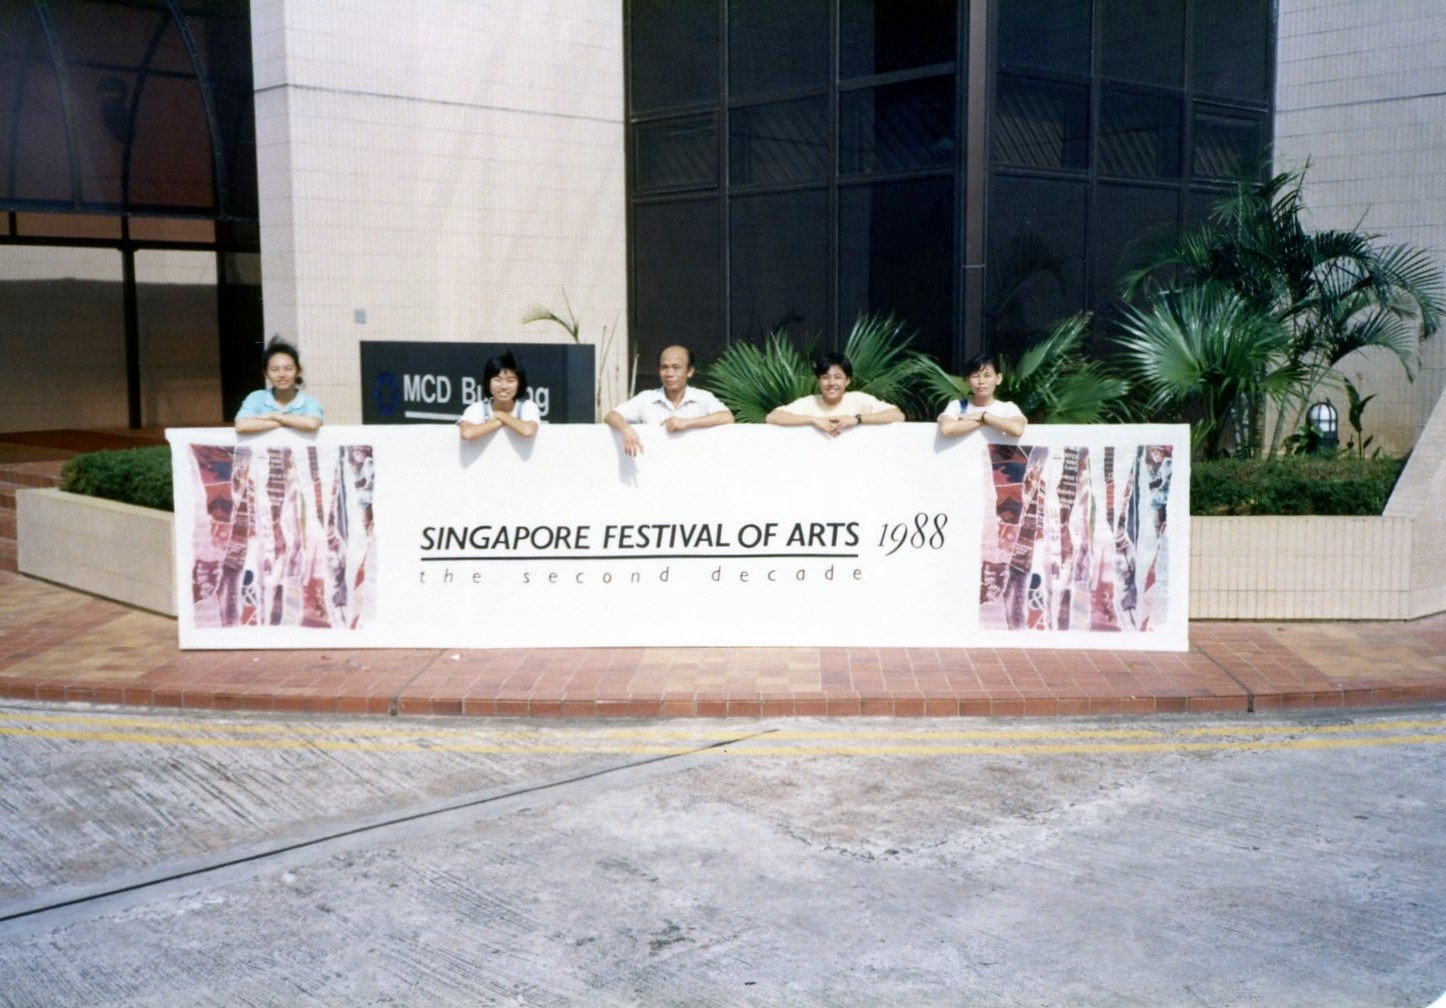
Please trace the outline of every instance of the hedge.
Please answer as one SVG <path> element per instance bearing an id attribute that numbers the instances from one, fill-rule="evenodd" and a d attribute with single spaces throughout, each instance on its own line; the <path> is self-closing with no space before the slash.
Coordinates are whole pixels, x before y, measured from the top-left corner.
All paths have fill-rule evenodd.
<path id="1" fill-rule="evenodd" d="M 103 498 L 168 511 L 173 510 L 173 493 L 171 463 L 171 451 L 168 445 L 132 449 L 93 452 L 73 456 L 62 465 L 60 489 L 74 493 Z"/>
<path id="2" fill-rule="evenodd" d="M 1380 458 L 1363 460 L 1351 457 L 1288 456 L 1270 460 L 1250 459 L 1224 459 L 1191 462 L 1191 514 L 1199 516 L 1238 515 L 1326 515 L 1381 516 L 1405 463 L 1405 459 Z"/>
<path id="3" fill-rule="evenodd" d="M 1403 459 L 1293 456 L 1267 460 L 1223 459 L 1191 463 L 1191 514 L 1199 516 L 1236 515 L 1381 515 L 1405 463 Z M 62 468 L 61 490 L 171 511 L 173 507 L 170 450 L 168 445 L 127 450 L 93 452 L 72 457 Z"/>

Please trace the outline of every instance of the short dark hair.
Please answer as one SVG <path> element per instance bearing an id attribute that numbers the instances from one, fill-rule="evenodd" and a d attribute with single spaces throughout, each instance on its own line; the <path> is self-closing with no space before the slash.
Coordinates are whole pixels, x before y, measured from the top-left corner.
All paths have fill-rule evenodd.
<path id="1" fill-rule="evenodd" d="M 967 377 L 987 367 L 991 367 L 997 372 L 1003 374 L 1003 369 L 996 354 L 989 352 L 983 352 L 971 358 L 966 362 L 963 373 Z"/>
<path id="2" fill-rule="evenodd" d="M 692 349 L 688 346 L 678 343 L 672 343 L 662 348 L 659 352 L 659 360 L 661 364 L 661 357 L 663 352 L 674 347 L 684 350 L 686 358 L 686 364 L 689 369 L 694 368 L 694 357 Z"/>
<path id="3" fill-rule="evenodd" d="M 813 368 L 815 376 L 822 376 L 835 366 L 839 367 L 849 379 L 853 378 L 853 367 L 847 356 L 838 352 L 827 352 L 818 356 L 813 363 Z"/>
<path id="4" fill-rule="evenodd" d="M 290 357 L 297 370 L 296 384 L 299 386 L 304 384 L 302 376 L 302 367 L 297 349 L 290 343 L 279 338 L 274 338 L 265 345 L 262 361 L 262 372 L 265 373 L 271 358 L 278 353 Z"/>
<path id="5" fill-rule="evenodd" d="M 490 381 L 504 370 L 512 370 L 518 377 L 519 389 L 516 399 L 521 400 L 529 398 L 527 377 L 525 370 L 516 360 L 509 350 L 487 360 L 484 366 L 483 377 L 483 384 L 484 394 L 490 398 Z"/>

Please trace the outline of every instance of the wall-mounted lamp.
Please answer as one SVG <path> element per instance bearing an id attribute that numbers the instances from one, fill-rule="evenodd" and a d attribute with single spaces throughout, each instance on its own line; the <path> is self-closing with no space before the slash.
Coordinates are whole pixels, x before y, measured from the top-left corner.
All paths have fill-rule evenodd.
<path id="1" fill-rule="evenodd" d="M 1319 434 L 1318 450 L 1329 453 L 1334 452 L 1339 442 L 1339 418 L 1337 409 L 1329 402 L 1319 402 L 1309 407 L 1307 414 L 1307 421 L 1311 428 Z"/>

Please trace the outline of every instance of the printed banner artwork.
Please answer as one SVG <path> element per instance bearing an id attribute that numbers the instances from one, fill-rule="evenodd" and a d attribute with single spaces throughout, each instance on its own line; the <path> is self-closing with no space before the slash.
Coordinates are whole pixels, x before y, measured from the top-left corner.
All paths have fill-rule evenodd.
<path id="1" fill-rule="evenodd" d="M 189 574 L 193 623 L 199 628 L 292 626 L 296 627 L 356 629 L 377 617 L 375 578 L 368 576 L 368 562 L 375 548 L 372 496 L 376 480 L 371 446 L 228 446 L 191 444 L 189 448 L 199 492 L 190 516 L 193 556 Z"/>
<path id="2" fill-rule="evenodd" d="M 1145 631 L 1170 619 L 1170 598 L 1182 589 L 1169 578 L 1168 538 L 1174 445 L 1152 443 L 1091 449 L 1087 445 L 1059 446 L 997 444 L 988 447 L 994 495 L 983 522 L 980 626 L 987 629 L 1030 630 Z"/>
<path id="3" fill-rule="evenodd" d="M 898 424 L 826 437 L 812 429 L 738 425 L 673 434 L 642 429 L 644 453 L 630 460 L 608 427 L 545 424 L 532 440 L 501 431 L 480 442 L 461 442 L 453 425 L 328 427 L 311 436 L 284 430 L 246 437 L 224 429 L 169 430 L 175 476 L 177 584 L 183 586 L 178 622 L 182 648 L 381 647 L 802 646 L 1069 647 L 1156 650 L 1187 649 L 1189 436 L 1187 426 L 1032 426 L 1020 443 L 979 434 L 944 440 L 931 424 Z"/>

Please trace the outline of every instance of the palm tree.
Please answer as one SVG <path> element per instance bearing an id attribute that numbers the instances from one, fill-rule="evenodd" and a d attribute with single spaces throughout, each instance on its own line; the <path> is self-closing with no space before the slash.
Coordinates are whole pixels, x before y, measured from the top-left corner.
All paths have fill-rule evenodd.
<path id="1" fill-rule="evenodd" d="M 766 335 L 762 347 L 746 341 L 732 342 L 713 363 L 700 367 L 699 383 L 705 385 L 733 410 L 737 421 L 744 423 L 763 423 L 768 412 L 779 405 L 799 398 L 814 391 L 814 380 L 808 360 L 783 330 Z"/>
<path id="2" fill-rule="evenodd" d="M 1086 311 L 1062 319 L 1014 362 L 1000 358 L 1003 377 L 998 393 L 1000 398 L 1015 403 L 1032 422 L 1089 424 L 1125 419 L 1124 397 L 1129 390 L 1129 381 L 1113 373 L 1105 362 L 1085 356 L 1082 345 L 1091 317 Z M 966 377 L 951 375 L 936 367 L 927 376 L 933 397 L 939 405 L 971 394 Z"/>
<path id="3" fill-rule="evenodd" d="M 1300 366 L 1288 356 L 1290 336 L 1280 322 L 1231 292 L 1215 286 L 1199 286 L 1156 296 L 1146 308 L 1126 304 L 1119 322 L 1121 355 L 1136 384 L 1147 397 L 1146 408 L 1158 418 L 1192 422 L 1192 448 L 1205 459 L 1224 456 L 1224 437 L 1230 429 L 1230 419 L 1244 404 L 1278 398 L 1301 382 Z"/>
<path id="4" fill-rule="evenodd" d="M 761 346 L 742 341 L 731 343 L 713 363 L 700 368 L 699 382 L 706 385 L 731 408 L 739 422 L 762 423 L 770 410 L 816 391 L 810 351 L 801 351 L 783 330 L 767 334 Z M 850 388 L 864 391 L 900 407 L 910 419 L 932 419 L 927 392 L 928 376 L 939 367 L 910 346 L 904 323 L 891 316 L 862 315 L 856 320 L 842 350 L 854 367 Z"/>
<path id="5" fill-rule="evenodd" d="M 1419 358 L 1419 343 L 1439 328 L 1445 289 L 1440 268 L 1424 250 L 1404 245 L 1378 245 L 1378 236 L 1354 230 L 1309 232 L 1302 224 L 1304 170 L 1281 173 L 1262 183 L 1240 182 L 1233 194 L 1216 205 L 1208 223 L 1146 253 L 1121 279 L 1125 296 L 1161 297 L 1167 291 L 1201 286 L 1226 292 L 1278 323 L 1287 338 L 1282 353 L 1295 365 L 1296 384 L 1280 393 L 1280 421 L 1265 447 L 1273 453 L 1286 430 L 1297 426 L 1321 384 L 1339 384 L 1332 368 L 1353 351 L 1377 347 L 1396 357 L 1412 380 Z M 1265 403 L 1251 399 L 1247 410 L 1258 416 Z"/>

